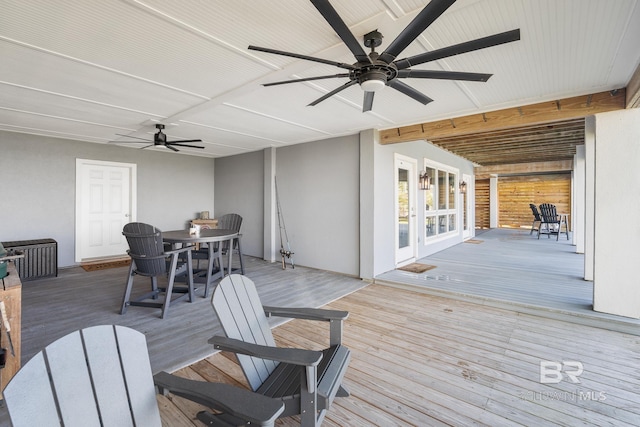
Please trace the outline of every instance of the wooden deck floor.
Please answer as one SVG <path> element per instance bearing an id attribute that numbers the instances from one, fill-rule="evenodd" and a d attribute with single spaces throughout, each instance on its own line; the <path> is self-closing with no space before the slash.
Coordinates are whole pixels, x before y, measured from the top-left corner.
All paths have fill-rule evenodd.
<path id="1" fill-rule="evenodd" d="M 369 285 L 357 279 L 301 267 L 283 271 L 278 264 L 269 264 L 247 257 L 247 275 L 254 279 L 265 304 L 320 306 L 347 310 L 352 313 L 345 326 L 345 344 L 353 350 L 353 358 L 345 380 L 353 396 L 337 400 L 324 422 L 326 426 L 451 425 L 640 425 L 640 337 L 632 334 L 595 327 L 581 319 L 578 324 L 556 317 L 556 309 L 540 308 L 531 303 L 450 291 L 453 285 L 485 287 L 485 278 L 491 278 L 500 295 L 516 295 L 520 277 L 528 270 L 551 281 L 560 276 L 574 278 L 577 286 L 590 284 L 565 268 L 581 269 L 579 257 L 566 244 L 566 260 L 578 260 L 576 266 L 546 252 L 563 247 L 560 241 L 540 239 L 539 255 L 524 268 L 517 267 L 517 258 L 525 255 L 491 242 L 522 244 L 520 235 L 499 234 L 479 236 L 483 244 L 462 244 L 420 262 L 439 265 L 424 276 L 405 273 L 402 280 Z M 211 381 L 222 381 L 246 387 L 244 378 L 232 355 L 213 352 L 205 340 L 221 331 L 207 299 L 200 298 L 194 303 L 177 303 L 165 320 L 158 319 L 159 310 L 132 307 L 124 317 L 118 314 L 126 272 L 126 268 L 89 272 L 77 268 L 61 270 L 60 277 L 26 283 L 23 292 L 23 361 L 60 336 L 79 328 L 109 322 L 133 327 L 147 335 L 153 370 L 177 371 L 180 375 Z M 322 323 L 294 321 L 277 326 L 273 331 L 280 345 L 319 348 L 327 345 L 328 333 Z M 159 397 L 165 426 L 191 426 L 194 415 L 200 408 L 181 399 Z M 580 362 L 585 369 L 576 384 L 565 377 L 557 385 L 540 383 L 540 362 Z M 553 288 L 544 288 L 545 281 L 523 282 L 523 290 L 547 296 Z M 0 426 L 9 426 L 4 408 L 0 408 Z M 295 418 L 283 420 L 280 425 L 296 425 Z M 502 263 L 491 268 L 489 261 L 492 257 Z M 427 289 L 423 282 L 444 287 Z M 549 266 L 543 272 L 534 262 Z"/>
<path id="2" fill-rule="evenodd" d="M 324 423 L 325 426 L 438 426 L 442 425 L 533 426 L 611 426 L 640 425 L 640 374 L 638 370 L 640 339 L 636 336 L 486 306 L 379 285 L 370 285 L 365 288 L 329 304 L 329 308 L 348 310 L 351 314 L 345 325 L 344 342 L 354 353 L 345 381 L 352 394 L 349 398 L 337 398 Z M 233 356 L 219 353 L 178 371 L 178 375 L 210 381 L 222 381 L 245 387 L 245 380 Z M 328 332 L 322 323 L 294 320 L 274 329 L 279 345 L 319 349 L 328 344 Z M 582 364 L 585 371 L 578 377 L 579 383 L 573 383 L 566 376 L 558 384 L 543 384 L 540 380 L 540 365 L 542 361 L 560 362 L 574 361 Z M 166 426 L 189 425 L 200 407 L 180 399 L 159 397 Z M 296 418 L 279 420 L 279 425 L 296 425 Z"/>
<path id="3" fill-rule="evenodd" d="M 528 231 L 512 229 L 493 229 L 483 232 L 474 239 L 480 243 L 462 243 L 417 261 L 437 267 L 420 274 L 397 270 L 387 272 L 376 277 L 375 282 L 417 290 L 435 295 L 439 295 L 566 321 L 607 328 L 640 335 L 640 320 L 601 313 L 593 311 L 593 282 L 584 280 L 584 255 L 575 253 L 575 247 L 562 236 L 558 241 L 542 236 L 539 241 L 535 235 L 531 236 Z"/>

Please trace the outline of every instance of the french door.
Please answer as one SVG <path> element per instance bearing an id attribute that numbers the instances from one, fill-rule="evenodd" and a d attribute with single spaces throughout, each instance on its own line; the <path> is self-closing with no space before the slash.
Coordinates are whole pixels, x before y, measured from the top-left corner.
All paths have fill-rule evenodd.
<path id="1" fill-rule="evenodd" d="M 417 167 L 417 160 L 396 154 L 395 159 L 395 216 L 396 220 L 395 229 L 395 257 L 396 265 L 403 265 L 415 260 L 417 247 L 416 238 L 416 215 L 417 177 L 416 173 Z"/>

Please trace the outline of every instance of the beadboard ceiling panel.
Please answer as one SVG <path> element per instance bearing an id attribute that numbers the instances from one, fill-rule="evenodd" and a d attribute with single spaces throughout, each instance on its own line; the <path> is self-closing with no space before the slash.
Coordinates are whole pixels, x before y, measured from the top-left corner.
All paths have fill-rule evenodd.
<path id="1" fill-rule="evenodd" d="M 425 106 L 389 87 L 376 94 L 372 112 L 362 113 L 363 91 L 355 85 L 311 108 L 306 105 L 348 81 L 344 78 L 265 87 L 264 83 L 345 72 L 338 67 L 246 49 L 253 45 L 354 64 L 354 56 L 309 0 L 248 1 L 154 0 L 3 0 L 0 22 L 0 129 L 101 143 L 118 138 L 116 134 L 151 137 L 158 122 L 167 124 L 167 134 L 182 138 L 202 138 L 205 150 L 182 149 L 177 155 L 222 156 L 350 134 L 371 128 L 384 130 L 610 90 L 625 87 L 640 62 L 640 0 L 458 0 L 400 54 L 402 58 L 520 27 L 522 40 L 419 65 L 416 69 L 493 73 L 487 83 L 413 79 L 402 80 L 434 100 Z M 427 4 L 430 0 L 329 0 L 360 43 L 364 34 L 377 29 L 385 36 L 377 51 L 381 53 Z"/>

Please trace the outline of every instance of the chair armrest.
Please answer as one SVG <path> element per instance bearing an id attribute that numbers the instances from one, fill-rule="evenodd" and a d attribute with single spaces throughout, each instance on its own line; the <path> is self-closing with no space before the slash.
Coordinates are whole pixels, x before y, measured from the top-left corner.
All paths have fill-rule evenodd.
<path id="1" fill-rule="evenodd" d="M 337 345 L 342 343 L 343 327 L 343 321 L 347 319 L 349 315 L 348 311 L 333 310 L 309 308 L 299 308 L 277 307 L 263 306 L 263 309 L 268 317 L 275 316 L 309 320 L 328 321 L 330 324 L 330 346 Z"/>
<path id="2" fill-rule="evenodd" d="M 283 348 L 267 346 L 250 343 L 235 339 L 221 336 L 215 336 L 207 341 L 213 345 L 215 349 L 257 357 L 301 366 L 317 366 L 323 357 L 322 352 L 303 349 L 291 348 Z"/>
<path id="3" fill-rule="evenodd" d="M 349 315 L 349 311 L 330 310 L 324 309 L 306 308 L 284 307 L 263 306 L 265 313 L 268 317 L 276 316 L 277 317 L 284 317 L 301 319 L 325 321 L 336 320 L 346 320 Z"/>
<path id="4" fill-rule="evenodd" d="M 284 409 L 284 403 L 280 400 L 271 398 L 237 387 L 227 384 L 198 381 L 180 377 L 164 372 L 160 372 L 153 377 L 159 393 L 164 394 L 169 392 L 211 408 L 234 416 L 248 422 L 260 425 L 272 425 Z"/>

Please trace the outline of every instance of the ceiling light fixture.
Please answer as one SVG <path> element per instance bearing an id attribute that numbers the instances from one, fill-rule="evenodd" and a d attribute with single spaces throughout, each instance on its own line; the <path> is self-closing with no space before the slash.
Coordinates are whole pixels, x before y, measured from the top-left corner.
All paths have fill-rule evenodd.
<path id="1" fill-rule="evenodd" d="M 386 86 L 385 82 L 380 80 L 365 80 L 367 81 L 363 81 L 360 85 L 363 91 L 368 92 L 375 92 L 382 89 Z"/>
<path id="2" fill-rule="evenodd" d="M 359 83 L 363 91 L 368 92 L 375 92 L 382 89 L 386 86 L 387 80 L 386 73 L 381 70 L 376 69 L 372 69 L 362 74 L 359 79 Z"/>

